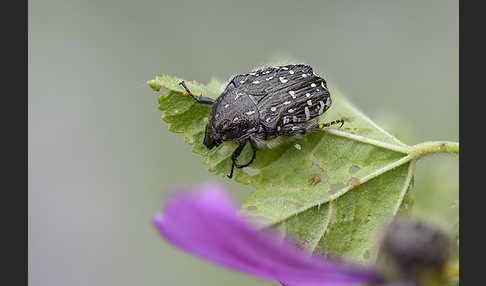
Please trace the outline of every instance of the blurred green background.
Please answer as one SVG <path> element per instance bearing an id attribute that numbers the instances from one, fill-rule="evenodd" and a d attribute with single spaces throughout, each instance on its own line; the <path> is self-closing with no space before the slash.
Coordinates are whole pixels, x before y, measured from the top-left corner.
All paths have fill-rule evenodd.
<path id="1" fill-rule="evenodd" d="M 151 215 L 161 208 L 173 186 L 192 185 L 209 179 L 221 182 L 240 200 L 251 190 L 247 187 L 210 174 L 198 155 L 191 153 L 182 136 L 169 132 L 157 109 L 157 95 L 144 83 L 162 72 L 206 83 L 213 76 L 223 80 L 273 60 L 290 57 L 311 65 L 328 80 L 329 84 L 340 89 L 357 107 L 406 143 L 413 144 L 428 140 L 459 140 L 458 115 L 458 1 L 440 0 L 372 1 L 183 1 L 46 0 L 29 2 L 29 285 L 227 285 L 277 285 L 221 268 L 176 249 L 162 239 L 151 224 Z M 418 161 L 415 182 L 415 214 L 441 224 L 453 233 L 457 226 L 458 161 L 456 156 L 438 156 Z"/>

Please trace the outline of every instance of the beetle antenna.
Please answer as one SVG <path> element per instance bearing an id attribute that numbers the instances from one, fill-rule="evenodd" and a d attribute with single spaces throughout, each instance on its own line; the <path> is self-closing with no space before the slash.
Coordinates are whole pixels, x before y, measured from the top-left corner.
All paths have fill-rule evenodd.
<path id="1" fill-rule="evenodd" d="M 184 81 L 181 81 L 179 84 L 183 87 L 190 96 L 199 103 L 203 104 L 212 105 L 215 101 L 214 99 L 207 97 L 201 96 L 198 98 L 189 90 Z"/>
<path id="2" fill-rule="evenodd" d="M 181 81 L 179 84 L 185 89 L 187 93 L 197 101 L 199 99 L 197 98 L 196 98 L 188 88 L 185 83 L 184 81 Z"/>
<path id="3" fill-rule="evenodd" d="M 328 123 L 323 123 L 318 125 L 318 126 L 320 129 L 331 126 L 332 125 L 336 124 L 341 123 L 340 127 L 338 128 L 341 128 L 343 126 L 344 122 L 344 120 L 342 119 L 338 120 L 335 120 Z"/>

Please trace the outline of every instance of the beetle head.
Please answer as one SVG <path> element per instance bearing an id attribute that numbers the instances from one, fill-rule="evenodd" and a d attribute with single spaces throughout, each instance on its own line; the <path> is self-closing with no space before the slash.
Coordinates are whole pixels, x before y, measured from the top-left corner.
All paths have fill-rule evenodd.
<path id="1" fill-rule="evenodd" d="M 219 146 L 222 142 L 222 140 L 218 134 L 212 127 L 210 123 L 206 127 L 205 134 L 203 142 L 204 145 L 210 150 L 216 146 Z"/>
<path id="2" fill-rule="evenodd" d="M 215 147 L 219 146 L 223 141 L 232 141 L 236 140 L 241 137 L 242 134 L 245 134 L 246 129 L 244 125 L 242 126 L 228 121 L 224 121 L 218 122 L 219 124 L 215 126 L 211 120 L 206 127 L 204 140 L 203 143 L 210 150 Z"/>

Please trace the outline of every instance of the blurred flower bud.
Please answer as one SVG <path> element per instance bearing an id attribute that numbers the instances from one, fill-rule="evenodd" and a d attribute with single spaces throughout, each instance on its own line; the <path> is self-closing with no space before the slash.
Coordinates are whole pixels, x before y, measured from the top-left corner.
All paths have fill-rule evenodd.
<path id="1" fill-rule="evenodd" d="M 388 225 L 384 232 L 381 245 L 382 251 L 388 260 L 392 262 L 400 276 L 408 280 L 424 286 L 443 285 L 442 283 L 445 266 L 450 254 L 450 241 L 448 237 L 438 229 L 421 221 L 415 221 L 403 218 L 396 218 L 393 222 Z"/>

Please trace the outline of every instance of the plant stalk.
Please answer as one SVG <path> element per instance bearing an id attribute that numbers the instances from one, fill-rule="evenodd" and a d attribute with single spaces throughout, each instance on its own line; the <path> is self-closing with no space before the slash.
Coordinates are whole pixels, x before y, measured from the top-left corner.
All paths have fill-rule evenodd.
<path id="1" fill-rule="evenodd" d="M 459 142 L 443 141 L 428 141 L 412 146 L 409 153 L 409 156 L 416 160 L 426 155 L 437 153 L 446 153 L 459 154 Z"/>

